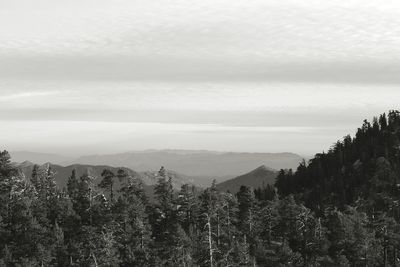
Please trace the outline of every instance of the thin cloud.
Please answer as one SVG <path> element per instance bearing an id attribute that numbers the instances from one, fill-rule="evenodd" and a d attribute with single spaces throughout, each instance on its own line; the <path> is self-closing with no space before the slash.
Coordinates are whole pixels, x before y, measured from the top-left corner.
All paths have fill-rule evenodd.
<path id="1" fill-rule="evenodd" d="M 55 91 L 44 91 L 40 92 L 22 92 L 14 94 L 0 95 L 0 101 L 7 101 L 14 100 L 25 99 L 35 97 L 41 97 L 53 95 L 57 94 L 57 92 Z"/>

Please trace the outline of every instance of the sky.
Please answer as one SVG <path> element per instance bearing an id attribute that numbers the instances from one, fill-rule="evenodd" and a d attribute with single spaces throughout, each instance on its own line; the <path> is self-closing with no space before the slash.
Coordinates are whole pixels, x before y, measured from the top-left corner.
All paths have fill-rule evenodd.
<path id="1" fill-rule="evenodd" d="M 205 0 L 201 1 L 189 0 L 0 0 L 0 59 L 0 139 L 4 150 L 26 150 L 74 155 L 111 153 L 149 149 L 202 149 L 224 151 L 270 152 L 293 152 L 308 156 L 328 149 L 337 140 L 348 134 L 353 134 L 363 120 L 399 107 L 400 99 L 400 2 L 393 0 L 334 0 L 330 1 L 310 0 Z"/>

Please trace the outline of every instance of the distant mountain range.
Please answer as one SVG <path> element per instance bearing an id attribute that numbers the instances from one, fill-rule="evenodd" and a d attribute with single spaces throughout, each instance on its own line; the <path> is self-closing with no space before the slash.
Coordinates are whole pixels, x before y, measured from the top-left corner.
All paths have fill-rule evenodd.
<path id="1" fill-rule="evenodd" d="M 89 165 L 106 165 L 115 167 L 122 166 L 135 170 L 139 172 L 154 171 L 159 170 L 161 166 L 178 173 L 196 177 L 204 184 L 209 184 L 214 178 L 218 181 L 225 180 L 246 172 L 259 166 L 264 165 L 277 170 L 282 168 L 287 169 L 292 168 L 296 168 L 302 157 L 296 154 L 290 153 L 249 153 L 227 152 L 221 152 L 201 150 L 147 150 L 145 151 L 139 151 L 115 154 L 103 155 L 94 155 L 84 156 L 74 159 L 60 155 L 22 151 L 11 152 L 12 160 L 16 162 L 30 161 L 39 164 L 43 164 L 47 162 L 64 166 L 76 164 Z"/>
<path id="2" fill-rule="evenodd" d="M 276 171 L 269 168 L 263 165 L 250 172 L 232 179 L 225 181 L 221 183 L 217 184 L 217 188 L 222 191 L 229 191 L 232 193 L 237 193 L 242 185 L 245 185 L 249 187 L 255 188 L 265 185 L 270 184 L 274 184 L 277 173 Z"/>
<path id="3" fill-rule="evenodd" d="M 256 187 L 266 183 L 271 183 L 276 177 L 275 170 L 283 168 L 295 168 L 302 159 L 299 155 L 291 153 L 248 153 L 220 152 L 200 150 L 149 150 L 145 151 L 106 155 L 100 155 L 86 156 L 74 159 L 54 154 L 39 153 L 23 151 L 11 152 L 12 160 L 16 162 L 23 162 L 19 166 L 25 175 L 30 177 L 34 163 L 41 165 L 51 161 L 51 168 L 56 172 L 56 182 L 62 189 L 65 185 L 74 168 L 79 176 L 87 173 L 100 179 L 101 173 L 104 169 L 109 169 L 116 173 L 117 169 L 121 166 L 131 175 L 140 178 L 146 186 L 152 187 L 157 181 L 157 173 L 160 167 L 164 166 L 172 179 L 174 188 L 179 189 L 184 184 L 194 185 L 198 187 L 209 187 L 215 178 L 221 190 L 237 191 L 241 184 Z M 248 171 L 262 165 L 248 174 Z M 239 176 L 242 172 L 247 174 Z"/>
<path id="4" fill-rule="evenodd" d="M 71 164 L 81 164 L 100 165 L 105 164 L 113 166 L 124 166 L 139 171 L 157 170 L 162 166 L 170 170 L 192 176 L 204 177 L 204 182 L 208 183 L 215 178 L 220 181 L 219 177 L 234 177 L 239 174 L 244 173 L 259 166 L 264 165 L 277 170 L 282 168 L 287 169 L 292 168 L 296 168 L 303 157 L 292 153 L 243 153 L 227 152 L 227 153 L 208 151 L 201 151 L 167 150 L 165 151 L 154 151 L 132 152 L 118 154 L 85 156 L 69 162 Z"/>

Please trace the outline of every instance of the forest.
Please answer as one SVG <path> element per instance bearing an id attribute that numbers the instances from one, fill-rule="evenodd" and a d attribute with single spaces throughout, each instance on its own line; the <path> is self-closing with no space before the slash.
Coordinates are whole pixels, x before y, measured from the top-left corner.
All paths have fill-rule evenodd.
<path id="1" fill-rule="evenodd" d="M 370 122 L 365 120 L 354 136 L 347 135 L 326 151 L 315 155 L 311 160 L 301 162 L 296 170 L 280 170 L 275 183 L 253 188 L 243 185 L 237 194 L 218 190 L 215 183 L 206 189 L 183 185 L 179 191 L 173 189 L 171 180 L 163 166 L 158 173 L 158 181 L 154 188 L 154 196 L 146 196 L 140 180 L 127 174 L 122 168 L 115 173 L 107 169 L 102 172 L 98 186 L 90 175 L 77 176 L 75 170 L 71 174 L 66 188 L 58 188 L 51 168 L 35 166 L 30 177 L 25 177 L 13 163 L 7 150 L 0 153 L 0 266 L 207 266 L 211 267 L 228 266 L 400 266 L 399 254 L 400 242 L 400 111 L 390 111 L 375 118 Z"/>

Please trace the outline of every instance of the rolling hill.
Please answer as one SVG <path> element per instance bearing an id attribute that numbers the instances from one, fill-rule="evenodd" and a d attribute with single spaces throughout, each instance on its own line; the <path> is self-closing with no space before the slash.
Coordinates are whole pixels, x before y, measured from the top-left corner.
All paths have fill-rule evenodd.
<path id="1" fill-rule="evenodd" d="M 55 172 L 55 177 L 56 183 L 59 188 L 65 188 L 67 185 L 68 179 L 71 175 L 72 172 L 75 168 L 77 177 L 79 177 L 85 174 L 95 177 L 94 183 L 99 184 L 101 180 L 101 174 L 104 169 L 108 169 L 116 174 L 119 168 L 102 165 L 90 166 L 92 165 L 84 165 L 76 164 L 63 167 L 59 165 L 47 163 L 42 166 L 49 164 L 53 172 Z M 151 198 L 154 194 L 153 190 L 154 186 L 147 184 L 138 173 L 132 170 L 127 168 L 123 168 L 130 176 L 138 178 L 142 181 L 143 187 L 146 193 Z M 33 171 L 34 164 L 28 161 L 16 165 L 27 178 L 31 177 L 32 169 Z M 117 191 L 120 186 L 120 181 L 117 179 L 115 179 L 115 187 Z"/>
<path id="2" fill-rule="evenodd" d="M 110 169 L 115 175 L 120 168 L 116 167 L 112 167 L 105 165 L 89 165 L 75 164 L 67 166 L 62 166 L 55 164 L 46 163 L 42 165 L 42 167 L 45 165 L 50 164 L 51 170 L 55 172 L 56 183 L 59 188 L 63 188 L 66 187 L 69 178 L 74 168 L 78 177 L 82 176 L 84 174 L 88 174 L 96 178 L 94 183 L 98 184 L 101 180 L 101 174 L 104 169 Z M 145 190 L 149 195 L 153 195 L 153 188 L 157 181 L 157 171 L 150 171 L 138 173 L 128 168 L 122 168 L 131 176 L 140 179 L 142 182 Z M 187 184 L 194 185 L 198 187 L 203 187 L 195 182 L 196 178 L 177 173 L 173 171 L 167 170 L 168 176 L 172 178 L 172 182 L 175 190 L 179 190 L 183 184 Z M 18 167 L 26 177 L 30 177 L 35 163 L 27 161 L 17 164 Z"/>
<path id="3" fill-rule="evenodd" d="M 264 165 L 263 165 L 250 172 L 232 179 L 226 181 L 221 183 L 217 184 L 217 188 L 222 191 L 229 191 L 233 193 L 239 192 L 240 186 L 245 185 L 249 187 L 256 188 L 261 186 L 264 184 L 273 184 L 277 176 L 277 172 L 273 170 L 268 168 Z"/>

